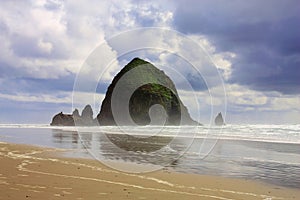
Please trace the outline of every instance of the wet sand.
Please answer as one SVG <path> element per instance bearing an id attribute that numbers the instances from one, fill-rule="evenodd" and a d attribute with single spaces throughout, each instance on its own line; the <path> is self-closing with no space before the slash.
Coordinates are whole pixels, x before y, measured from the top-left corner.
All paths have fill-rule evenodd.
<path id="1" fill-rule="evenodd" d="M 6 143 L 0 142 L 0 199 L 92 199 L 201 199 L 219 199 L 223 200 L 236 199 L 261 199 L 265 200 L 276 199 L 297 199 L 300 195 L 300 191 L 296 189 L 285 188 L 253 181 L 241 179 L 224 178 L 217 176 L 209 176 L 177 173 L 164 170 L 143 174 L 129 174 L 111 169 L 94 160 L 71 158 L 65 158 L 60 156 L 60 152 L 67 151 L 62 149 L 44 148 Z"/>

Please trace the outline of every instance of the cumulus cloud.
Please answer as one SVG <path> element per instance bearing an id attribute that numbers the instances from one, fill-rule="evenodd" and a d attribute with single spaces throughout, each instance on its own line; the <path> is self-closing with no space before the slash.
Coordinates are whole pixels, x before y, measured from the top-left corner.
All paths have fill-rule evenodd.
<path id="1" fill-rule="evenodd" d="M 77 73 L 87 57 L 96 47 L 112 35 L 126 29 L 145 25 L 145 21 L 149 20 L 148 26 L 163 26 L 170 22 L 172 15 L 169 11 L 162 10 L 159 4 L 150 4 L 146 1 L 142 1 L 138 3 L 132 3 L 129 1 L 91 1 L 88 3 L 79 1 L 40 0 L 42 1 L 1 2 L 0 13 L 0 40 L 2 47 L 0 50 L 0 69 L 2 77 L 19 78 L 57 79 Z M 113 76 L 113 72 L 109 72 L 110 76 Z"/>
<path id="2" fill-rule="evenodd" d="M 21 2 L 9 1 L 2 1 L 0 8 L 0 41 L 1 45 L 0 54 L 0 71 L 1 99 L 2 103 L 11 100 L 10 104 L 14 104 L 19 107 L 19 102 L 35 103 L 40 107 L 40 101 L 47 100 L 48 104 L 57 104 L 58 107 L 62 102 L 55 97 L 56 93 L 72 92 L 75 79 L 78 72 L 85 73 L 88 80 L 98 81 L 97 73 L 92 73 L 95 69 L 88 68 L 80 69 L 88 55 L 100 44 L 105 43 L 105 38 L 109 38 L 114 34 L 127 29 L 143 26 L 147 23 L 150 26 L 164 26 L 169 23 L 172 18 L 172 13 L 163 9 L 159 3 L 150 4 L 146 1 L 135 2 L 125 1 L 81 1 L 44 0 L 34 1 L 26 0 Z M 108 83 L 119 69 L 118 62 L 112 67 L 108 68 L 103 76 L 105 84 L 101 83 L 101 93 L 105 92 Z M 104 61 L 93 67 L 101 70 L 106 67 L 101 65 L 107 59 L 116 59 L 116 55 L 113 49 L 107 46 L 107 52 L 97 59 Z M 86 98 L 83 93 L 81 98 Z"/>
<path id="3" fill-rule="evenodd" d="M 5 41 L 0 55 L 2 76 L 11 77 L 28 77 L 45 78 L 56 77 L 66 75 L 71 68 L 67 68 L 70 66 L 62 66 L 58 63 L 60 59 L 67 58 L 68 56 L 65 43 L 65 24 L 61 21 L 64 13 L 62 9 L 51 11 L 46 10 L 40 3 L 39 1 L 35 2 L 23 1 L 17 3 L 16 2 L 1 2 L 0 22 L 5 25 L 5 29 L 1 32 L 0 39 L 1 41 Z"/>

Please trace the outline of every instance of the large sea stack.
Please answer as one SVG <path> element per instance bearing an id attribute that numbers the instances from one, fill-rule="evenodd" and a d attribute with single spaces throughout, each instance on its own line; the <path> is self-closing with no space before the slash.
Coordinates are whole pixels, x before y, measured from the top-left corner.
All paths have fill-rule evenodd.
<path id="1" fill-rule="evenodd" d="M 117 84 L 118 90 L 116 90 L 123 94 L 117 94 L 118 98 L 114 101 L 114 106 L 124 105 L 124 102 L 123 96 L 127 96 L 126 92 L 135 91 L 130 96 L 129 105 L 124 106 L 128 106 L 130 116 L 133 122 L 138 125 L 146 125 L 150 124 L 153 125 L 162 123 L 160 117 L 165 119 L 164 125 L 178 125 L 182 124 L 186 125 L 199 124 L 190 117 L 187 109 L 179 98 L 177 91 L 173 82 L 164 72 L 160 70 L 150 63 L 139 58 L 135 58 L 125 66 L 114 78 L 108 88 L 104 99 L 102 103 L 100 112 L 97 116 L 97 119 L 100 125 L 119 125 L 119 118 L 124 122 L 122 125 L 131 125 L 126 123 L 128 116 L 124 116 L 124 119 L 122 119 L 124 112 L 118 112 L 118 120 L 115 120 L 112 109 L 112 96 Z M 152 119 L 149 115 L 149 111 L 152 106 L 158 104 L 164 108 L 165 113 L 159 113 L 163 109 L 158 109 L 158 113 L 154 114 Z M 147 84 L 138 84 L 145 82 Z M 135 88 L 137 84 L 140 87 Z M 130 76 L 126 73 L 129 72 Z M 154 112 L 156 112 L 154 108 Z"/>
<path id="2" fill-rule="evenodd" d="M 125 66 L 114 78 L 108 88 L 104 99 L 102 103 L 100 112 L 94 120 L 91 106 L 87 105 L 83 110 L 81 116 L 76 108 L 72 114 L 67 114 L 59 113 L 53 117 L 51 125 L 56 126 L 72 126 L 76 125 L 83 126 L 106 125 L 201 125 L 192 119 L 189 114 L 187 109 L 183 104 L 179 97 L 174 84 L 170 78 L 163 72 L 150 63 L 139 58 L 135 58 Z"/>

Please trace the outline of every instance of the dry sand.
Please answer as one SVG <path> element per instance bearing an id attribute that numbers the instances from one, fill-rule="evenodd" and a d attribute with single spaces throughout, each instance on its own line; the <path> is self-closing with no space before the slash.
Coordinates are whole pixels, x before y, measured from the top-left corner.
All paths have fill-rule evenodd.
<path id="1" fill-rule="evenodd" d="M 247 180 L 189 174 L 184 174 L 167 171 L 160 171 L 144 174 L 130 174 L 117 171 L 109 168 L 94 160 L 67 158 L 60 157 L 58 153 L 64 150 L 45 148 L 40 148 L 31 146 L 11 144 L 0 142 L 0 199 L 70 199 L 74 200 L 87 199 L 156 199 L 219 199 L 223 200 L 234 199 L 262 199 L 266 200 L 277 199 L 296 199 L 300 197 L 300 190 L 280 187 Z"/>

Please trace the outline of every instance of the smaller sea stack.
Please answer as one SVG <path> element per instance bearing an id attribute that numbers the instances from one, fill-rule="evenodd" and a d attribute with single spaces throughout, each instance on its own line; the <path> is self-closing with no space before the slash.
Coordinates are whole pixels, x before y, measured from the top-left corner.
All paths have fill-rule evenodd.
<path id="1" fill-rule="evenodd" d="M 219 113 L 218 114 L 215 119 L 215 125 L 217 126 L 221 126 L 225 125 L 224 120 L 222 116 L 221 112 Z"/>

